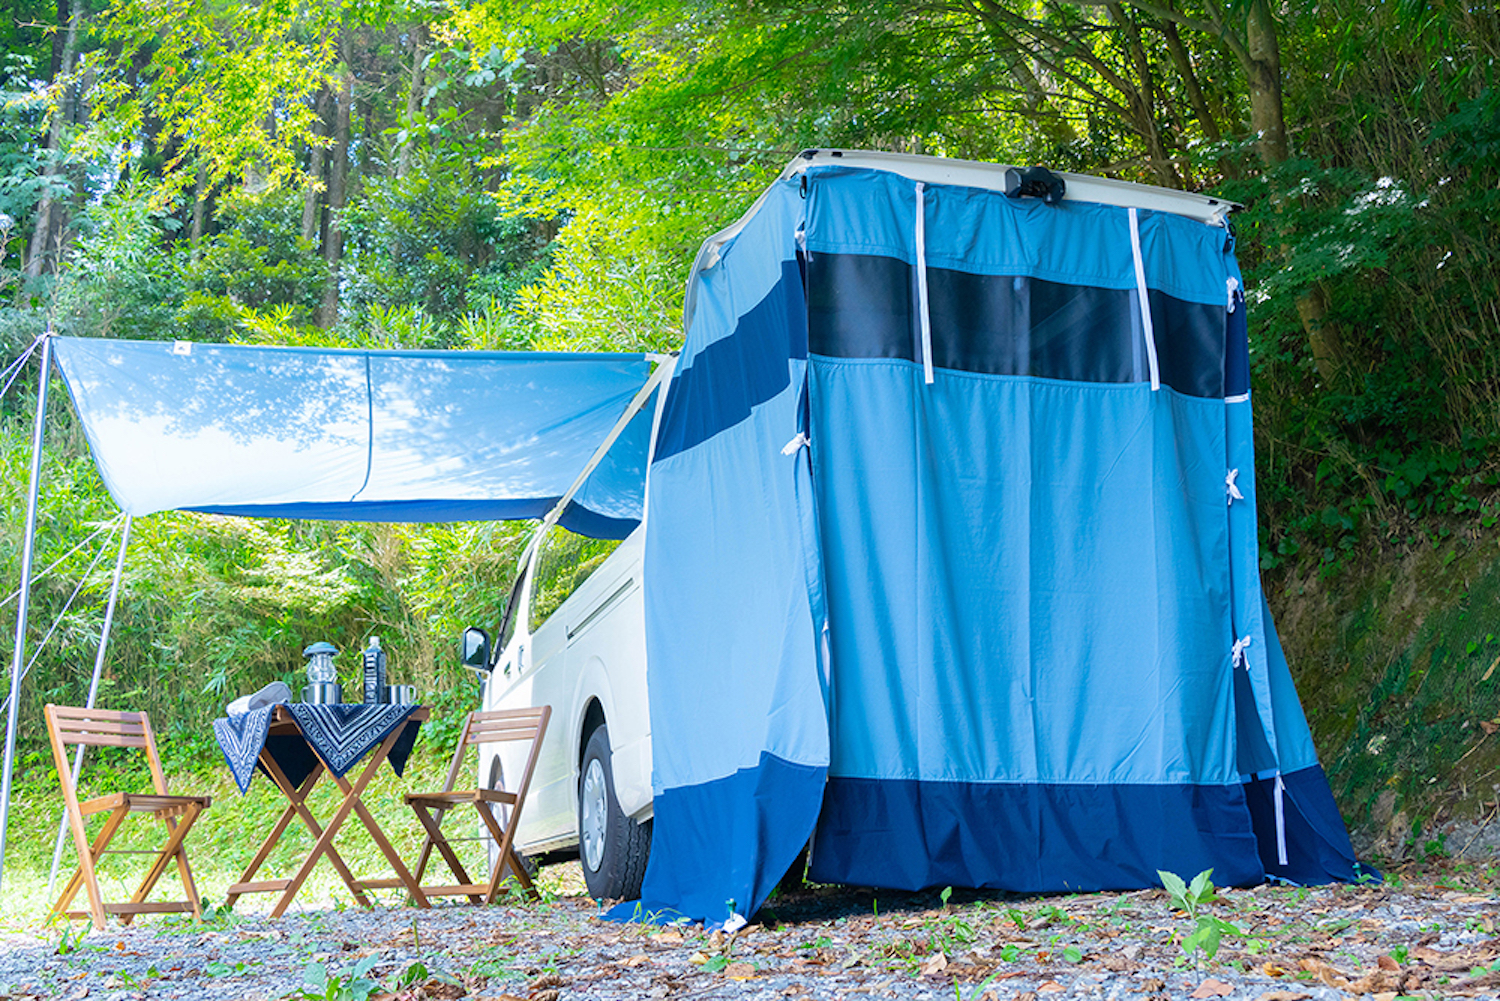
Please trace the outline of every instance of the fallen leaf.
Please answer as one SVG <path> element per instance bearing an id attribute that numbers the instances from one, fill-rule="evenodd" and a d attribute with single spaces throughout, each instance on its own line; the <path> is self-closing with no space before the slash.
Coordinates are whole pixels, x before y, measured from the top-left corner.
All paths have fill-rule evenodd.
<path id="1" fill-rule="evenodd" d="M 619 961 L 617 965 L 629 968 L 634 968 L 651 963 L 653 961 L 645 954 L 638 954 L 625 960 Z M 695 958 L 702 953 L 697 953 L 694 957 L 690 958 L 689 962 L 707 962 L 706 956 L 700 961 Z"/>
<path id="2" fill-rule="evenodd" d="M 1308 993 L 1300 992 L 1276 990 L 1263 993 L 1258 997 L 1257 1001 L 1306 1001 L 1312 997 Z"/>
<path id="3" fill-rule="evenodd" d="M 934 976 L 942 972 L 948 965 L 947 957 L 942 952 L 938 952 L 929 957 L 923 964 L 920 971 L 922 976 Z"/>
<path id="4" fill-rule="evenodd" d="M 530 984 L 528 990 L 533 992 L 548 988 L 562 987 L 565 983 L 564 978 L 554 973 L 550 973 L 543 975 Z"/>
<path id="5" fill-rule="evenodd" d="M 1377 964 L 1380 969 L 1395 972 L 1400 970 L 1400 965 L 1388 954 L 1383 954 L 1377 958 Z"/>
<path id="6" fill-rule="evenodd" d="M 671 945 L 680 944 L 684 941 L 684 937 L 680 932 L 673 929 L 667 929 L 650 937 L 652 941 L 660 945 Z"/>
<path id="7" fill-rule="evenodd" d="M 1289 976 L 1289 971 L 1285 968 L 1272 962 L 1265 962 L 1261 968 L 1263 973 L 1268 976 L 1278 978 Z"/>
<path id="8" fill-rule="evenodd" d="M 1037 989 L 1037 994 L 1046 993 L 1053 993 L 1065 991 L 1068 989 L 1056 981 L 1048 980 L 1039 985 Z"/>
<path id="9" fill-rule="evenodd" d="M 728 965 L 724 972 L 726 977 L 733 980 L 748 980 L 753 978 L 756 972 L 754 966 L 747 962 L 736 962 Z"/>
<path id="10" fill-rule="evenodd" d="M 1189 997 L 1197 999 L 1228 996 L 1233 993 L 1234 987 L 1227 983 L 1210 978 L 1205 980 Z"/>
<path id="11" fill-rule="evenodd" d="M 556 989 L 548 989 L 535 992 L 530 995 L 529 1001 L 559 1001 L 562 993 Z"/>

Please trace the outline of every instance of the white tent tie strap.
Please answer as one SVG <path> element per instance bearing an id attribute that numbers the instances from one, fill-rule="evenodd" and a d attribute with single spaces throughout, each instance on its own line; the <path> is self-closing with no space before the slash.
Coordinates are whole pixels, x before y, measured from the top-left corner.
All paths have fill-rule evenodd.
<path id="1" fill-rule="evenodd" d="M 1242 666 L 1249 670 L 1249 662 L 1246 650 L 1251 644 L 1252 638 L 1249 634 L 1236 640 L 1233 645 L 1231 654 L 1232 658 L 1232 668 L 1238 668 Z"/>
<path id="2" fill-rule="evenodd" d="M 1239 468 L 1229 469 L 1225 479 L 1227 504 L 1232 505 L 1233 501 L 1238 500 L 1243 500 L 1244 496 L 1238 487 L 1236 482 L 1239 471 Z"/>
<path id="3" fill-rule="evenodd" d="M 915 223 L 916 273 L 924 382 L 929 385 L 934 382 L 931 329 L 925 243 L 925 182 L 919 182 L 915 185 L 916 201 Z"/>
<path id="4" fill-rule="evenodd" d="M 809 446 L 810 440 L 805 432 L 798 432 L 781 450 L 781 454 L 785 456 L 791 456 L 801 449 Z"/>
<path id="5" fill-rule="evenodd" d="M 1136 207 L 1129 207 L 1128 213 L 1131 244 L 1143 333 L 1150 373 L 1151 389 L 1157 392 L 1160 388 L 1160 376 L 1144 263 L 1140 242 L 1138 213 Z"/>
<path id="6" fill-rule="evenodd" d="M 1227 312 L 1231 314 L 1235 311 L 1238 295 L 1241 287 L 1238 278 L 1231 276 L 1226 280 L 1227 292 Z"/>
<path id="7" fill-rule="evenodd" d="M 1281 774 L 1277 773 L 1275 780 L 1273 796 L 1275 811 L 1275 820 L 1277 840 L 1278 864 L 1284 867 L 1288 865 L 1286 838 L 1284 804 L 1284 784 Z"/>

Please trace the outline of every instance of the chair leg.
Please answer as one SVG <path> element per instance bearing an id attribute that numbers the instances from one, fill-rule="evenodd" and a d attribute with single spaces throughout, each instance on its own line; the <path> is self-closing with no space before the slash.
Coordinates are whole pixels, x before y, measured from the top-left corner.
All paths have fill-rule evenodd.
<path id="1" fill-rule="evenodd" d="M 458 856 L 440 830 L 441 821 L 444 811 L 439 811 L 438 817 L 434 818 L 426 806 L 415 803 L 411 805 L 421 824 L 427 832 L 427 843 L 424 847 L 435 847 L 447 864 L 459 883 L 467 885 L 473 882 Z M 468 894 L 471 903 L 480 903 L 482 898 L 475 894 Z M 421 869 L 414 878 L 420 885 Z"/>
<path id="2" fill-rule="evenodd" d="M 176 858 L 180 872 L 185 872 L 185 851 L 182 846 L 184 839 L 198 817 L 201 807 L 193 806 L 184 814 L 179 823 L 170 818 L 164 818 L 169 835 L 159 852 L 150 869 L 131 898 L 130 903 L 142 903 L 165 872 L 168 864 Z M 196 914 L 200 914 L 200 904 L 188 887 L 191 877 L 187 875 L 184 881 L 184 889 L 189 891 L 188 902 Z M 132 915 L 123 915 L 122 920 L 128 924 Z"/>
<path id="3" fill-rule="evenodd" d="M 88 842 L 82 817 L 70 810 L 69 817 L 79 858 L 78 866 L 52 909 L 53 916 L 64 913 L 74 898 L 81 885 L 86 889 L 95 930 L 104 930 L 106 921 L 102 898 L 97 881 L 96 863 L 128 813 L 128 808 L 123 806 L 113 810 L 91 846 Z"/>
<path id="4" fill-rule="evenodd" d="M 529 875 L 516 856 L 512 846 L 515 823 L 511 823 L 507 828 L 502 829 L 494 816 L 489 804 L 481 802 L 476 805 L 483 821 L 498 845 L 497 858 L 491 873 L 485 900 L 486 904 L 493 904 L 498 896 L 498 891 L 503 879 L 505 869 L 508 865 L 522 887 L 534 900 L 541 899 Z"/>

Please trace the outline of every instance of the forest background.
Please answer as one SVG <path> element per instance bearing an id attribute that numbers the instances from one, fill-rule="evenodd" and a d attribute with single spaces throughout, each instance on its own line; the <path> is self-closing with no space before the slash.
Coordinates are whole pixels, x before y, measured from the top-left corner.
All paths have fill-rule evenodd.
<path id="1" fill-rule="evenodd" d="M 1500 813 L 1500 263 L 1500 13 L 1488 5 L 1414 0 L 1277 4 L 1264 0 L 824 0 L 53 0 L 8 0 L 0 29 L 0 347 L 7 379 L 39 334 L 410 348 L 632 350 L 676 348 L 683 283 L 699 241 L 738 216 L 799 148 L 838 145 L 1047 166 L 1203 191 L 1244 203 L 1233 224 L 1249 293 L 1263 574 L 1325 767 L 1357 841 L 1388 856 L 1445 850 L 1444 830 Z M 458 631 L 497 620 L 528 526 L 332 524 L 160 514 L 135 523 L 100 704 L 150 709 L 182 769 L 218 766 L 206 724 L 230 698 L 278 678 L 298 685 L 306 643 L 333 640 L 352 678 L 356 649 L 378 634 L 398 675 L 454 711 L 473 706 L 478 684 L 456 661 Z M 36 783 L 51 780 L 40 705 L 84 701 L 121 523 L 61 392 L 49 410 L 29 650 L 36 653 L 22 692 L 20 766 Z M 10 662 L 36 384 L 34 364 L 19 368 L 0 402 L 0 574 L 5 582 L 5 664 Z"/>

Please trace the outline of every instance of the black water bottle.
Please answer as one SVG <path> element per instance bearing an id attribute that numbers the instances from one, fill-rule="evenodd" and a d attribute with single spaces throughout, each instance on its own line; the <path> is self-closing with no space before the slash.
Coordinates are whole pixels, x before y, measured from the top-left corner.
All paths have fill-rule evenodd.
<path id="1" fill-rule="evenodd" d="M 369 645 L 363 653 L 363 703 L 368 704 L 380 704 L 385 701 L 386 683 L 386 655 L 380 646 L 378 637 L 371 637 Z"/>

